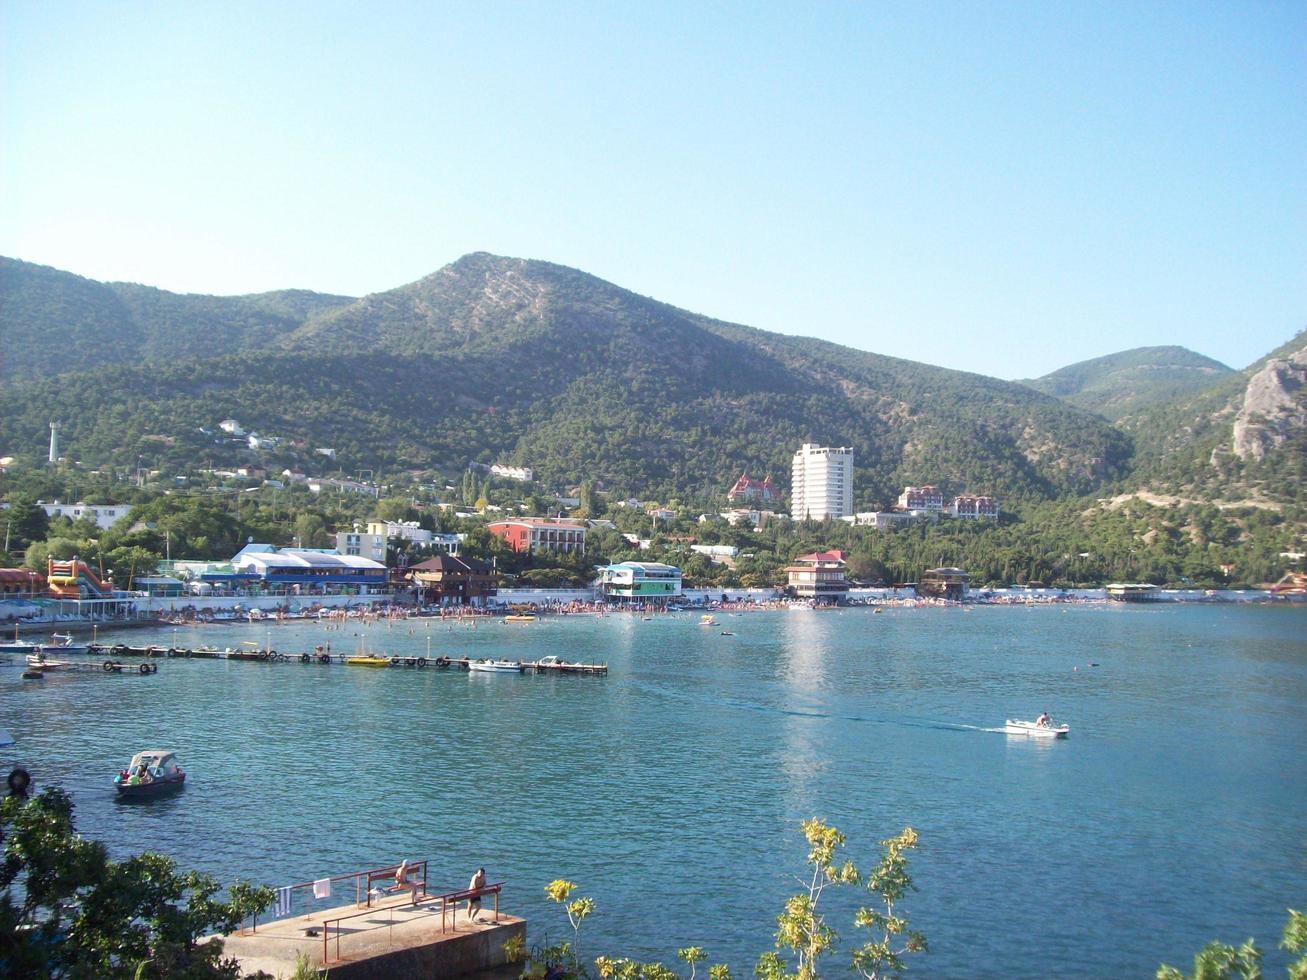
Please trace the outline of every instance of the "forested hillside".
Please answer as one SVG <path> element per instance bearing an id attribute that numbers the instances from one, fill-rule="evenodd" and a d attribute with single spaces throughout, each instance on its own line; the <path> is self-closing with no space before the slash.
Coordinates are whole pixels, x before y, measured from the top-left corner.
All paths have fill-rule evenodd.
<path id="1" fill-rule="evenodd" d="M 270 347 L 315 315 L 352 302 L 350 298 L 294 290 L 230 297 L 178 294 L 135 284 L 97 282 L 62 271 L 9 258 L 0 258 L 0 339 L 4 340 L 0 363 L 0 380 L 17 383 L 67 372 L 93 370 L 108 364 L 173 361 L 180 358 L 209 356 Z"/>
<path id="2" fill-rule="evenodd" d="M 532 466 L 546 482 L 599 481 L 609 488 L 665 497 L 716 490 L 744 469 L 787 479 L 791 454 L 803 440 L 854 446 L 859 506 L 886 505 L 904 483 L 936 482 L 951 492 L 989 492 L 1014 500 L 1088 491 L 1127 474 L 1131 443 L 1104 421 L 1013 383 L 714 321 L 641 297 L 591 276 L 551 264 L 474 254 L 416 283 L 328 310 L 310 303 L 296 310 L 316 314 L 260 352 L 172 360 L 147 367 L 120 366 L 8 386 L 0 400 L 0 452 L 40 452 L 51 417 L 62 420 L 65 451 L 85 462 L 137 459 L 228 462 L 234 450 L 199 432 L 229 416 L 261 431 L 337 450 L 343 467 L 458 472 L 470 461 L 510 461 Z"/>
<path id="3" fill-rule="evenodd" d="M 1168 402 L 1210 388 L 1236 372 L 1215 360 L 1178 346 L 1137 348 L 1070 365 L 1037 379 L 1022 381 L 1028 386 L 1115 422 L 1138 413 L 1152 405 Z"/>

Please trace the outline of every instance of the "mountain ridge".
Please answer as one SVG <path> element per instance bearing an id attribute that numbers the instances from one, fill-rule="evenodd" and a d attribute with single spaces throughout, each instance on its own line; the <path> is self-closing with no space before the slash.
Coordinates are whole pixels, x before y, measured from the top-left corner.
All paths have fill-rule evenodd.
<path id="1" fill-rule="evenodd" d="M 297 326 L 274 330 L 262 346 L 135 367 L 120 365 L 77 374 L 34 378 L 0 397 L 0 445 L 43 444 L 46 420 L 59 408 L 65 445 L 85 458 L 123 458 L 143 450 L 184 460 L 223 454 L 194 434 L 226 416 L 291 439 L 340 448 L 348 465 L 453 471 L 473 459 L 500 458 L 531 465 L 548 481 L 574 482 L 588 476 L 639 493 L 700 492 L 738 475 L 740 467 L 785 473 L 794 448 L 805 440 L 855 445 L 865 506 L 886 505 L 904 482 L 935 482 L 962 491 L 1042 498 L 1091 489 L 1125 474 L 1130 442 L 1105 422 L 1018 384 L 715 320 L 659 302 L 564 265 L 473 253 L 413 283 L 357 299 L 318 305 Z M 84 392 L 75 406 L 59 402 L 70 387 Z M 179 443 L 163 454 L 152 437 L 171 438 Z"/>

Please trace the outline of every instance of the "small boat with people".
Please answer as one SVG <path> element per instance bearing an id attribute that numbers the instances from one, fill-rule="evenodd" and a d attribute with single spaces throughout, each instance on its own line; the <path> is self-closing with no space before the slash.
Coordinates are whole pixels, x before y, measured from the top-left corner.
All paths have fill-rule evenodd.
<path id="1" fill-rule="evenodd" d="M 145 750 L 134 755 L 129 766 L 114 777 L 114 783 L 119 794 L 124 797 L 149 797 L 161 795 L 182 788 L 185 782 L 186 774 L 176 760 L 175 753 L 167 750 Z"/>
<path id="2" fill-rule="evenodd" d="M 526 667 L 521 661 L 491 660 L 482 659 L 469 661 L 467 670 L 477 672 L 511 672 L 522 673 Z"/>
<path id="3" fill-rule="evenodd" d="M 1008 718 L 1005 722 L 1004 733 L 1011 735 L 1020 735 L 1041 738 L 1067 738 L 1069 733 L 1069 724 L 1055 722 L 1047 713 L 1043 713 L 1034 721 L 1028 721 Z"/>
<path id="4" fill-rule="evenodd" d="M 46 658 L 43 653 L 39 652 L 26 655 L 26 663 L 29 670 L 46 671 L 58 670 L 67 668 L 72 664 L 68 661 L 56 660 L 51 660 Z"/>
<path id="5" fill-rule="evenodd" d="M 44 653 L 55 652 L 66 654 L 85 654 L 90 652 L 89 644 L 75 642 L 71 634 L 53 633 L 48 642 L 38 644 L 39 651 Z"/>
<path id="6" fill-rule="evenodd" d="M 714 616 L 710 614 L 703 614 L 698 624 L 700 626 L 714 626 L 718 624 Z"/>

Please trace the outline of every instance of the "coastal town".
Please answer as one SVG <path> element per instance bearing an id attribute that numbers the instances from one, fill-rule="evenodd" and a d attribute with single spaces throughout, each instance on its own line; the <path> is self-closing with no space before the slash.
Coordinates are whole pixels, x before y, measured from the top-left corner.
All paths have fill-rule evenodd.
<path id="1" fill-rule="evenodd" d="M 998 501 L 986 494 L 946 494 L 936 485 L 905 486 L 893 506 L 871 511 L 855 510 L 854 450 L 806 443 L 794 452 L 788 496 L 770 475 L 759 478 L 743 472 L 724 492 L 725 508 L 696 514 L 635 498 L 612 500 L 609 513 L 647 522 L 648 532 L 622 532 L 613 518 L 590 517 L 595 492 L 587 487 L 588 508 L 582 508 L 581 487 L 551 497 L 552 516 L 514 515 L 510 505 L 409 501 L 414 519 L 387 519 L 376 513 L 333 532 L 331 547 L 304 547 L 286 523 L 281 542 L 249 542 L 227 558 L 216 560 L 173 552 L 170 533 L 165 534 L 166 556 L 117 578 L 94 557 L 30 549 L 26 566 L 0 568 L 0 621 L 70 623 L 171 617 L 260 616 L 389 604 L 420 609 L 483 611 L 519 608 L 664 610 L 736 602 L 762 607 L 781 602 L 812 604 L 942 601 L 1042 601 L 1085 597 L 1067 590 L 1007 589 L 1002 582 L 974 591 L 967 570 L 952 564 L 923 569 L 909 581 L 864 581 L 850 574 L 847 552 L 835 547 L 800 553 L 775 570 L 775 581 L 742 587 L 697 580 L 675 563 L 646 556 L 681 553 L 702 565 L 730 570 L 749 557 L 738 544 L 704 543 L 694 533 L 672 533 L 656 544 L 658 528 L 723 527 L 750 530 L 838 521 L 865 534 L 942 521 L 999 521 Z M 293 493 L 297 484 L 313 499 L 329 494 L 379 503 L 391 489 L 365 479 L 311 478 L 291 467 L 270 478 L 264 467 L 251 463 L 209 475 L 229 482 L 209 488 L 214 495 L 264 494 Z M 635 557 L 593 564 L 590 581 L 533 585 L 503 573 L 491 549 L 477 549 L 477 539 L 534 564 L 563 556 L 583 570 L 597 534 Z M 134 521 L 126 503 L 37 501 L 56 538 L 62 525 L 158 536 L 149 521 Z M 245 441 L 251 457 L 282 440 L 246 433 L 237 421 L 226 418 L 216 429 Z M 531 468 L 496 464 L 481 469 L 509 487 L 533 483 Z M 1139 602 L 1160 596 L 1160 589 L 1113 587 L 1096 595 Z M 59 452 L 57 423 L 50 424 L 49 467 L 67 467 Z M 187 488 L 178 479 L 160 493 L 184 498 Z M 485 534 L 434 529 L 444 524 L 479 527 Z M 1292 578 L 1272 595 L 1297 594 Z"/>

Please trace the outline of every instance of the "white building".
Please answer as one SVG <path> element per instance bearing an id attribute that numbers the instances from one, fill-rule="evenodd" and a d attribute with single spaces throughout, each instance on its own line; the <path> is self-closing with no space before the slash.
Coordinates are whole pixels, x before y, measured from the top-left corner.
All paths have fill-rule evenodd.
<path id="1" fill-rule="evenodd" d="M 370 495 L 374 497 L 380 497 L 380 488 L 374 485 L 341 479 L 314 479 L 307 482 L 308 489 L 313 493 L 317 494 L 327 490 L 333 490 L 344 493 L 349 492 Z"/>
<path id="2" fill-rule="evenodd" d="M 793 456 L 792 473 L 792 514 L 795 520 L 809 518 L 820 520 L 841 518 L 853 512 L 853 451 L 851 447 L 835 448 L 804 444 Z"/>
<path id="3" fill-rule="evenodd" d="M 944 509 L 944 494 L 939 488 L 932 485 L 925 485 L 919 487 L 907 486 L 899 497 L 897 506 L 900 511 L 917 512 L 935 515 L 942 513 Z"/>
<path id="4" fill-rule="evenodd" d="M 490 474 L 502 478 L 526 482 L 533 481 L 533 470 L 529 467 L 522 467 L 503 464 L 495 464 L 490 467 Z"/>
<path id="5" fill-rule="evenodd" d="M 857 526 L 871 527 L 880 530 L 901 525 L 913 523 L 917 518 L 910 513 L 894 511 L 878 511 L 874 512 L 862 512 L 841 518 L 845 522 Z"/>
<path id="6" fill-rule="evenodd" d="M 219 428 L 225 432 L 235 436 L 245 436 L 246 432 L 236 419 L 226 419 L 219 422 Z"/>
<path id="7" fill-rule="evenodd" d="M 80 502 L 73 504 L 63 504 L 57 501 L 51 504 L 38 501 L 38 505 L 44 509 L 48 517 L 63 516 L 75 521 L 84 517 L 91 517 L 99 527 L 106 529 L 128 514 L 131 506 L 126 504 L 114 505 L 97 505 Z"/>
<path id="8" fill-rule="evenodd" d="M 696 545 L 690 545 L 691 551 L 704 555 L 714 562 L 721 562 L 728 559 L 735 559 L 738 554 L 738 547 L 723 545 Z"/>
<path id="9" fill-rule="evenodd" d="M 600 569 L 600 586 L 602 594 L 607 601 L 664 603 L 682 594 L 682 571 L 675 566 L 662 563 L 646 562 L 623 562 L 610 565 Z"/>
<path id="10" fill-rule="evenodd" d="M 965 519 L 990 519 L 997 520 L 999 512 L 996 500 L 992 497 L 984 495 L 960 495 L 955 497 L 950 506 L 950 512 L 953 517 Z"/>

